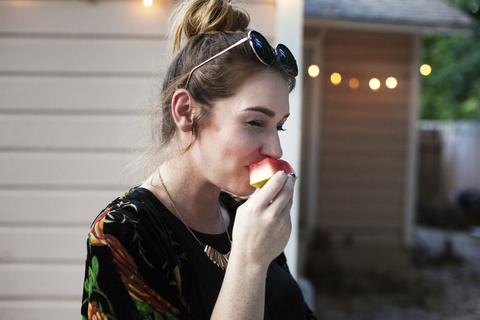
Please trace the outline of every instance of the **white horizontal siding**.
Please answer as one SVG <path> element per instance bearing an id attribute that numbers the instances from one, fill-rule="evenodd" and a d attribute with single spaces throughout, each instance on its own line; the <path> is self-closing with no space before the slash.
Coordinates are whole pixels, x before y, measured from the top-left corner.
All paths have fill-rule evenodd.
<path id="1" fill-rule="evenodd" d="M 41 227 L 50 226 L 57 226 L 61 227 L 70 226 L 88 227 L 97 213 L 107 206 L 110 201 L 123 194 L 124 189 L 119 186 L 119 190 L 66 190 L 59 186 L 56 189 L 50 190 L 21 189 L 17 190 L 0 190 L 0 202 L 2 205 L 0 212 L 0 225 L 11 226 L 19 225 L 22 226 L 37 226 Z"/>
<path id="2" fill-rule="evenodd" d="M 54 301 L 46 300 L 30 300 L 8 300 L 0 301 L 0 318 L 3 320 L 32 319 L 79 319 L 79 312 L 78 299 L 70 301 L 62 301 L 60 298 Z"/>
<path id="3" fill-rule="evenodd" d="M 55 39 L 30 37 L 31 38 L 20 38 L 0 37 L 0 46 L 2 50 L 2 58 L 0 62 L 0 69 L 2 73 L 13 72 L 33 73 L 48 72 L 92 73 L 96 74 L 107 73 L 115 73 L 152 74 L 155 61 L 168 59 L 168 47 L 164 41 L 147 39 L 124 39 L 59 38 Z"/>
<path id="4" fill-rule="evenodd" d="M 93 2 L 61 1 L 52 0 L 48 1 L 36 0 L 2 0 L 0 4 L 0 32 L 4 33 L 67 34 L 92 34 L 129 35 L 135 37 L 156 37 L 161 38 L 165 36 L 168 27 L 167 20 L 175 0 L 163 0 L 156 2 L 150 7 L 143 6 L 141 1 L 97 1 Z M 252 20 L 251 27 L 255 28 L 271 38 L 274 34 L 274 23 L 275 19 L 274 0 L 246 0 L 242 6 L 251 16 Z"/>
<path id="5" fill-rule="evenodd" d="M 15 263 L 11 264 L 4 264 L 0 265 L 0 297 L 10 299 L 30 299 L 35 300 L 43 297 L 55 300 L 74 300 L 81 301 L 81 290 L 83 286 L 84 268 L 84 264 L 18 264 Z M 62 241 L 62 239 L 57 239 L 57 241 Z M 43 314 L 38 316 L 43 318 Z"/>
<path id="6" fill-rule="evenodd" d="M 116 2 L 108 1 L 89 2 L 67 1 L 45 1 L 32 0 L 28 1 L 0 1 L 0 32 L 21 33 L 66 34 L 107 34 L 146 35 L 154 36 L 158 34 L 165 35 L 166 23 L 173 1 L 162 1 L 148 8 L 136 1 L 120 1 Z"/>
<path id="7" fill-rule="evenodd" d="M 0 249 L 0 261 L 4 263 L 21 261 L 49 263 L 63 261 L 82 263 L 85 252 L 88 229 L 88 223 L 84 227 L 54 226 L 51 227 L 47 226 L 43 227 L 35 226 L 28 227 L 18 226 L 13 228 L 10 226 L 0 227 L 0 243 L 7 244 Z M 29 213 L 34 216 L 37 212 L 33 211 Z M 92 221 L 95 216 L 92 213 Z M 81 203 L 77 205 L 81 206 Z"/>
<path id="8" fill-rule="evenodd" d="M 14 113 L 19 114 L 31 113 L 40 114 L 63 114 L 67 113 L 108 114 L 124 113 L 131 114 L 138 113 L 138 109 L 148 103 L 150 94 L 152 94 L 153 81 L 152 77 L 130 77 L 126 76 L 113 78 L 106 75 L 102 77 L 79 76 L 41 76 L 37 75 L 27 76 L 0 76 L 0 95 L 2 103 L 0 105 L 0 114 Z"/>
<path id="9" fill-rule="evenodd" d="M 125 188 L 141 181 L 139 177 L 128 173 L 126 167 L 133 159 L 132 155 L 120 153 L 100 153 L 98 151 L 91 153 L 71 153 L 17 152 L 10 153 L 6 152 L 0 153 L 0 182 L 0 187 L 3 189 L 24 187 L 47 188 L 75 187 L 84 189 L 90 186 L 94 188 L 110 188 L 123 186 Z"/>
<path id="10" fill-rule="evenodd" d="M 59 148 L 70 148 L 73 146 L 77 149 L 102 148 L 109 149 L 128 150 L 134 148 L 139 145 L 135 132 L 140 123 L 139 117 L 131 115 L 67 115 L 59 114 L 11 115 L 0 115 L 0 151 L 3 148 L 35 148 L 39 149 L 46 148 L 52 149 Z"/>

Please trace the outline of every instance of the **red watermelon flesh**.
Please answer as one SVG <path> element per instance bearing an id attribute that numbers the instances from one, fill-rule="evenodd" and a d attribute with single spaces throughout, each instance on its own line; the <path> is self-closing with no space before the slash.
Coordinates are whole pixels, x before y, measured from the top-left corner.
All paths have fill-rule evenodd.
<path id="1" fill-rule="evenodd" d="M 265 159 L 257 163 L 252 164 L 249 166 L 250 174 L 250 183 L 253 187 L 260 188 L 278 171 L 284 170 L 287 174 L 291 173 L 295 174 L 295 172 L 288 162 L 279 159 L 277 160 L 269 158 L 265 158 Z"/>

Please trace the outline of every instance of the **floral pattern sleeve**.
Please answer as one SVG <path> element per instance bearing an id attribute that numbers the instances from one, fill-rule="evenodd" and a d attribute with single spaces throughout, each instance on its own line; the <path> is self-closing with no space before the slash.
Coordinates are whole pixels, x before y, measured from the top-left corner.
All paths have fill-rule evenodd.
<path id="1" fill-rule="evenodd" d="M 120 198 L 101 213 L 92 224 L 87 243 L 87 255 L 82 310 L 82 319 L 189 319 L 188 308 L 182 295 L 182 291 L 179 264 L 175 252 L 168 250 L 169 246 L 159 246 L 151 240 L 159 240 L 149 235 L 148 224 L 144 223 L 135 203 L 123 202 Z M 163 241 L 171 241 L 165 232 Z M 154 273 L 156 278 L 151 277 Z"/>

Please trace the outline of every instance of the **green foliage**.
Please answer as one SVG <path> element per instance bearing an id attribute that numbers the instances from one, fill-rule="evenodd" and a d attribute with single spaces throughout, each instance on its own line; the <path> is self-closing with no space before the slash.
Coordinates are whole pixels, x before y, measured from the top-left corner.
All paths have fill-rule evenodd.
<path id="1" fill-rule="evenodd" d="M 421 119 L 445 120 L 464 119 L 473 119 L 480 120 L 480 36 L 479 15 L 480 11 L 476 6 L 480 4 L 480 0 L 446 0 L 466 12 L 471 14 L 477 21 L 476 27 L 469 34 L 459 35 L 430 35 L 424 36 L 423 50 L 423 63 L 429 64 L 432 68 L 432 72 L 429 76 L 423 77 L 423 91 L 421 99 Z"/>

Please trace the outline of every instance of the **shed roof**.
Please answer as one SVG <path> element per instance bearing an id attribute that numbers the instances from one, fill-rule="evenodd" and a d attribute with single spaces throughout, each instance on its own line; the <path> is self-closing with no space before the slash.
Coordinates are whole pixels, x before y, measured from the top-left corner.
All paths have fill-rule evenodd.
<path id="1" fill-rule="evenodd" d="M 323 19 L 340 21 L 361 22 L 418 27 L 422 29 L 453 30 L 459 30 L 472 29 L 474 22 L 472 18 L 462 11 L 440 0 L 305 0 L 305 17 L 310 18 Z"/>

